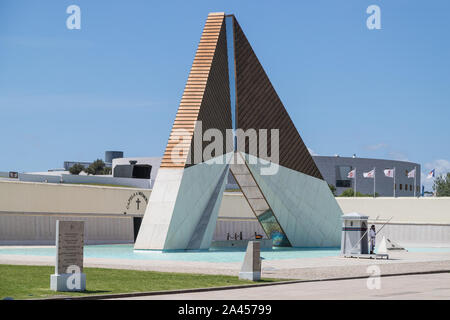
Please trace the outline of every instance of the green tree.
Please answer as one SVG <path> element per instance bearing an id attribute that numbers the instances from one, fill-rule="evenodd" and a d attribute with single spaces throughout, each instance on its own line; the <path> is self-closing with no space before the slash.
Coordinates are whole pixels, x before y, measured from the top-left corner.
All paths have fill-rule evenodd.
<path id="1" fill-rule="evenodd" d="M 341 194 L 340 197 L 353 197 L 354 195 L 354 190 L 352 189 L 348 189 L 344 190 Z M 357 193 L 358 195 L 358 192 Z"/>
<path id="2" fill-rule="evenodd" d="M 105 164 L 102 159 L 98 159 L 89 165 L 89 166 L 86 170 L 87 173 L 93 175 L 103 175 L 105 170 Z"/>
<path id="3" fill-rule="evenodd" d="M 334 185 L 330 184 L 328 184 L 329 187 L 333 195 L 336 196 L 336 187 Z"/>
<path id="4" fill-rule="evenodd" d="M 71 174 L 77 175 L 81 172 L 85 170 L 85 167 L 82 165 L 78 163 L 74 164 L 71 168 L 70 166 L 69 171 Z"/>
<path id="5" fill-rule="evenodd" d="M 433 189 L 435 192 L 437 197 L 446 197 L 450 196 L 450 172 L 445 175 L 436 178 L 434 182 Z"/>
<path id="6" fill-rule="evenodd" d="M 350 188 L 351 189 L 348 189 L 344 190 L 340 196 L 341 197 L 354 197 L 354 190 Z M 373 194 L 363 194 L 357 191 L 356 193 L 356 197 L 373 197 Z M 375 197 L 377 197 L 380 195 L 377 193 L 375 193 Z"/>

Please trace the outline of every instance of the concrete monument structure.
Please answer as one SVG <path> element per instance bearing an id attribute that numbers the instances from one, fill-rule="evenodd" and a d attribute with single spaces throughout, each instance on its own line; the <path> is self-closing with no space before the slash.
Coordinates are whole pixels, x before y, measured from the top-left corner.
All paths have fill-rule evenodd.
<path id="1" fill-rule="evenodd" d="M 56 255 L 55 274 L 51 275 L 50 282 L 50 289 L 56 291 L 85 291 L 86 287 L 86 276 L 83 272 L 83 256 L 84 234 L 84 221 L 64 221 L 56 220 Z"/>
<path id="2" fill-rule="evenodd" d="M 267 236 L 278 246 L 330 247 L 340 245 L 340 219 L 342 212 L 260 63 L 235 17 L 221 13 L 210 13 L 207 19 L 160 167 L 153 188 L 135 245 L 135 249 L 172 250 L 181 249 L 208 249 L 211 243 L 228 172 L 231 172 Z M 230 88 L 234 89 L 235 97 L 231 99 Z"/>
<path id="3" fill-rule="evenodd" d="M 249 241 L 244 259 L 243 264 L 239 273 L 239 279 L 249 280 L 253 281 L 257 281 L 261 279 L 261 268 L 260 245 L 260 241 Z"/>

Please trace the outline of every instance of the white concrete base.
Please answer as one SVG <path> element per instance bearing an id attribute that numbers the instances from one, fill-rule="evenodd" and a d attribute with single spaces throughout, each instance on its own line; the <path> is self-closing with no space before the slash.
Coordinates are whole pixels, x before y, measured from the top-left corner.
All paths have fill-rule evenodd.
<path id="1" fill-rule="evenodd" d="M 259 241 L 260 243 L 260 248 L 268 249 L 272 249 L 272 243 L 273 243 L 272 239 L 262 239 L 260 240 L 231 240 L 213 241 L 211 245 L 212 248 L 245 248 L 248 246 L 248 242 L 251 241 Z"/>
<path id="2" fill-rule="evenodd" d="M 244 280 L 259 281 L 261 278 L 261 272 L 241 272 L 243 271 L 239 272 L 239 279 Z"/>
<path id="3" fill-rule="evenodd" d="M 344 254 L 343 257 L 348 258 L 354 258 L 361 259 L 359 258 L 366 259 L 381 259 L 386 258 L 384 259 L 389 259 L 389 255 L 387 254 Z"/>
<path id="4" fill-rule="evenodd" d="M 191 250 L 206 249 L 210 247 L 216 225 L 217 218 L 226 182 L 229 167 L 226 156 L 220 156 L 222 159 L 220 164 L 202 163 L 185 168 L 163 168 L 159 169 L 144 217 L 134 246 L 135 250 Z"/>
<path id="5" fill-rule="evenodd" d="M 86 291 L 86 273 L 76 274 L 70 273 L 68 274 L 52 274 L 50 277 L 50 289 L 54 291 L 60 291 L 64 292 L 71 291 Z M 80 277 L 77 280 L 76 277 Z"/>

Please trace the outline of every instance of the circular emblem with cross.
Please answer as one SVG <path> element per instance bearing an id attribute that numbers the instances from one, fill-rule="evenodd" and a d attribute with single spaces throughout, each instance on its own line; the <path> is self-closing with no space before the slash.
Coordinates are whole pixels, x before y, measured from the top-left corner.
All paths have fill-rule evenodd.
<path id="1" fill-rule="evenodd" d="M 146 206 L 148 203 L 148 197 L 141 191 L 136 191 L 138 192 L 133 192 L 130 196 L 127 201 L 126 209 L 127 211 L 136 212 L 141 212 L 145 210 Z"/>

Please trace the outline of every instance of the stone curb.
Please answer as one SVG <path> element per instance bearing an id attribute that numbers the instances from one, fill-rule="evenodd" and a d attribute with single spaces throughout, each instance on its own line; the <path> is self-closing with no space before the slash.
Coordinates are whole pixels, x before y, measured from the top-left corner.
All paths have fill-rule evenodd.
<path id="1" fill-rule="evenodd" d="M 357 279 L 365 279 L 370 277 L 370 275 L 365 276 L 342 277 L 334 278 L 317 279 L 305 280 L 290 280 L 267 283 L 240 285 L 217 287 L 187 289 L 171 290 L 160 291 L 142 292 L 127 293 L 100 295 L 95 295 L 76 297 L 62 297 L 38 299 L 35 300 L 98 300 L 119 298 L 123 298 L 144 296 L 165 295 L 213 291 L 217 291 L 237 289 L 241 289 L 259 287 L 280 285 L 300 283 L 322 282 L 327 281 L 352 280 Z M 387 277 L 413 275 L 433 274 L 444 273 L 450 273 L 450 270 L 438 270 L 434 271 L 424 271 L 414 272 L 396 273 L 380 275 L 380 277 Z"/>

